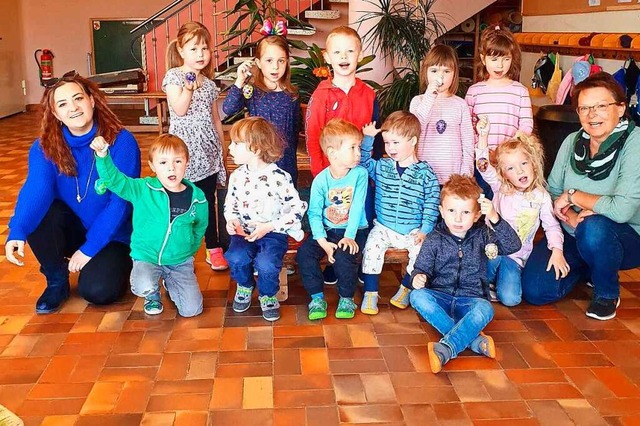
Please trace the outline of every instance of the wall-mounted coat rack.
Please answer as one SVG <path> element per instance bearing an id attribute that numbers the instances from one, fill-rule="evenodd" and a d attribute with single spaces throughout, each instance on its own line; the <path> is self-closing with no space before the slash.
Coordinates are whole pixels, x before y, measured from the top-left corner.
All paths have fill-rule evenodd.
<path id="1" fill-rule="evenodd" d="M 596 58 L 619 60 L 625 60 L 631 57 L 640 62 L 640 35 L 636 34 L 596 33 L 518 33 L 514 35 L 523 52 L 537 53 L 542 52 L 556 52 L 562 55 L 579 56 L 590 53 Z M 624 40 L 630 47 L 621 46 Z M 590 45 L 580 45 L 586 42 Z M 626 37 L 621 41 L 622 35 Z"/>

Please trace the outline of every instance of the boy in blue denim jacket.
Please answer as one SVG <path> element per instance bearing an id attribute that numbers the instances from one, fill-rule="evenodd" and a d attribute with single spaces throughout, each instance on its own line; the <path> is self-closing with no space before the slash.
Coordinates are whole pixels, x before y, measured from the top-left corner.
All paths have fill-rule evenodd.
<path id="1" fill-rule="evenodd" d="M 428 343 L 430 367 L 434 373 L 439 372 L 445 364 L 467 348 L 491 358 L 495 358 L 495 346 L 492 338 L 481 332 L 493 317 L 493 309 L 489 300 L 489 283 L 487 279 L 487 259 L 516 252 L 521 246 L 520 239 L 507 222 L 502 220 L 489 200 L 481 196 L 481 190 L 473 178 L 459 175 L 452 175 L 441 191 L 440 212 L 443 219 L 424 241 L 411 276 L 411 282 L 414 289 L 410 296 L 411 304 L 421 316 L 443 335 L 441 341 Z M 482 214 L 486 215 L 487 223 L 479 220 Z"/>

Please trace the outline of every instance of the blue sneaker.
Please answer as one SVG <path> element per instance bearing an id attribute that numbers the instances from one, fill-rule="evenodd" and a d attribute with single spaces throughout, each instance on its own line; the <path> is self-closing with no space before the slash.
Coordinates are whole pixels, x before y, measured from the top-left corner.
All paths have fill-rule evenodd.
<path id="1" fill-rule="evenodd" d="M 241 313 L 246 311 L 250 308 L 251 304 L 251 300 L 253 288 L 244 287 L 239 285 L 238 284 L 233 303 L 233 308 L 234 312 Z"/>
<path id="2" fill-rule="evenodd" d="M 268 321 L 277 321 L 280 317 L 280 312 L 279 310 L 280 306 L 278 301 L 275 296 L 265 296 L 267 295 L 259 297 L 259 299 L 261 308 L 264 319 Z"/>
<path id="3" fill-rule="evenodd" d="M 316 320 L 325 318 L 327 315 L 327 302 L 322 298 L 313 298 L 312 299 L 308 306 L 308 316 L 309 320 Z"/>
<path id="4" fill-rule="evenodd" d="M 148 315 L 158 315 L 162 313 L 163 311 L 163 305 L 161 301 L 160 300 L 146 299 L 145 298 L 144 306 L 143 308 L 145 313 Z"/>
<path id="5" fill-rule="evenodd" d="M 349 319 L 354 318 L 357 307 L 356 303 L 354 302 L 353 298 L 344 297 L 340 297 L 335 315 L 339 319 Z"/>

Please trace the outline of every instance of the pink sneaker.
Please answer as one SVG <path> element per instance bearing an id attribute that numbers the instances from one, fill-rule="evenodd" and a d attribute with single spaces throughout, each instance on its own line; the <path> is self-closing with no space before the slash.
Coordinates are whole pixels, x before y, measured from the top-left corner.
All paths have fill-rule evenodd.
<path id="1" fill-rule="evenodd" d="M 228 269 L 228 264 L 225 258 L 224 259 L 222 248 L 214 248 L 212 249 L 207 249 L 206 254 L 206 262 L 210 265 L 212 270 L 217 271 L 222 271 Z"/>

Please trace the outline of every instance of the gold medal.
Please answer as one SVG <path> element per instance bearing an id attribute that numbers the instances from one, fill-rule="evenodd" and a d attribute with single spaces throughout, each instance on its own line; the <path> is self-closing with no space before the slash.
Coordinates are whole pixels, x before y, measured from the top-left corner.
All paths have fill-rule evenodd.
<path id="1" fill-rule="evenodd" d="M 254 89 L 252 85 L 248 84 L 243 87 L 242 92 L 245 99 L 249 99 L 252 97 Z"/>
<path id="2" fill-rule="evenodd" d="M 491 260 L 497 258 L 498 254 L 498 249 L 497 245 L 493 243 L 490 243 L 485 246 L 485 253 L 488 259 Z"/>

